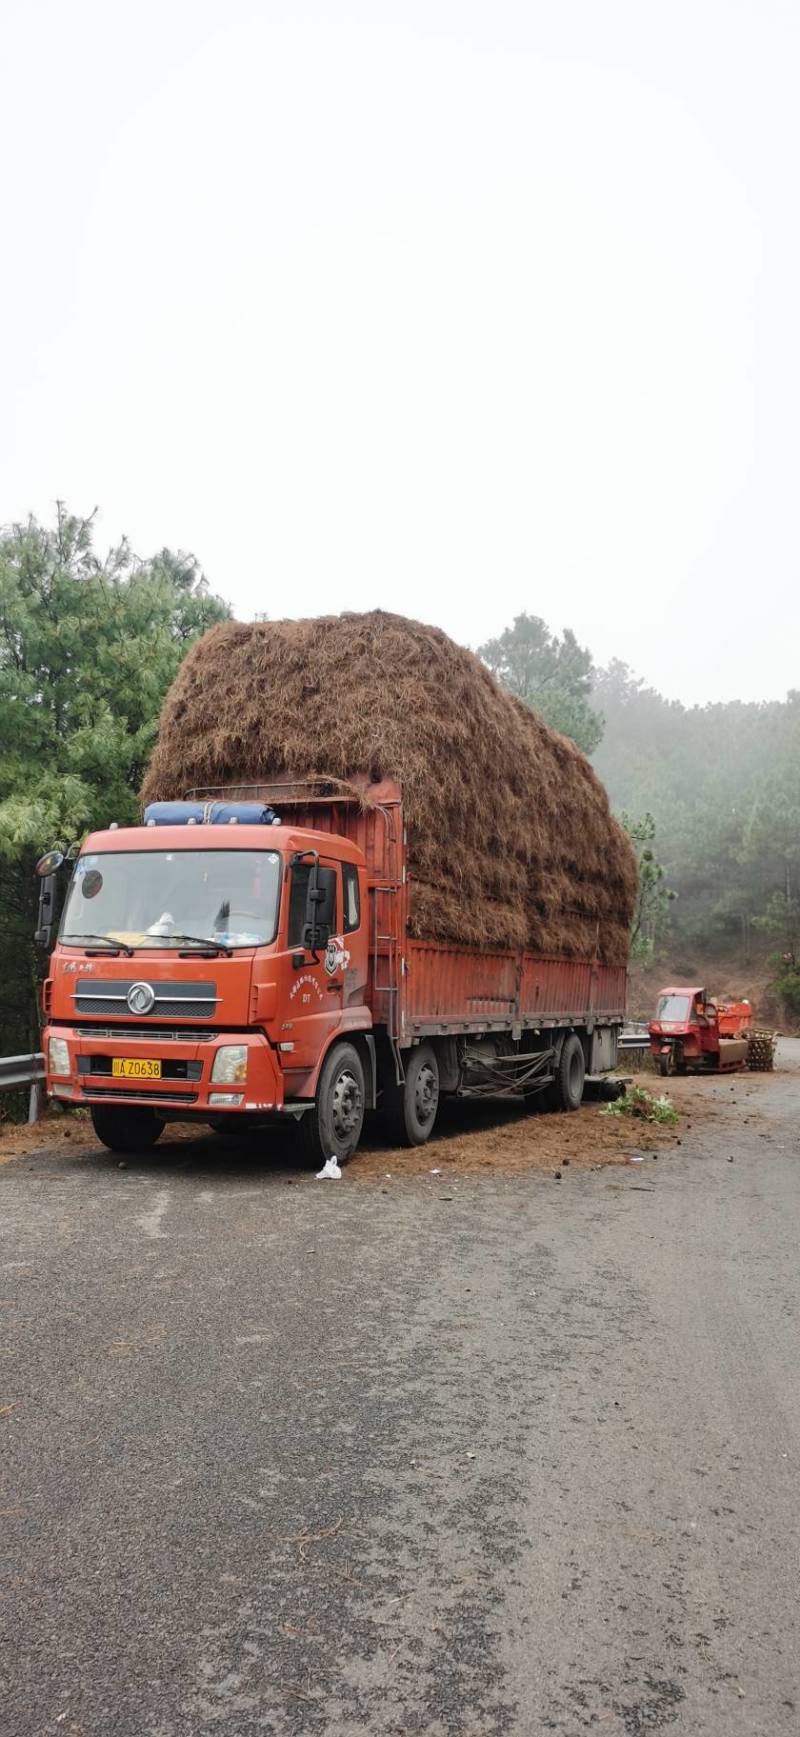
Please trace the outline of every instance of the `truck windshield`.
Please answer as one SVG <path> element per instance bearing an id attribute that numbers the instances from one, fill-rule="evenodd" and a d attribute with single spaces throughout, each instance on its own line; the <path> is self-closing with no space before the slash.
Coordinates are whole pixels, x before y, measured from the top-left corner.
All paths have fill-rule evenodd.
<path id="1" fill-rule="evenodd" d="M 67 943 L 116 941 L 140 948 L 188 945 L 188 937 L 230 947 L 258 946 L 272 941 L 276 935 L 281 879 L 281 860 L 278 852 L 218 849 L 201 850 L 112 852 L 79 857 L 61 921 L 60 939 Z"/>
<path id="2" fill-rule="evenodd" d="M 656 1021 L 662 1023 L 675 1023 L 687 1021 L 689 1012 L 690 1000 L 689 995 L 664 995 L 659 998 L 656 1014 Z"/>

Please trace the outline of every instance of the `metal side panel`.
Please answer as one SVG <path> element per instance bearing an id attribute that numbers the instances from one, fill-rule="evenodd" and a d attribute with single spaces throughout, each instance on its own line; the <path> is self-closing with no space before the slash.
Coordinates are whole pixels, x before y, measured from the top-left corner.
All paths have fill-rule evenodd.
<path id="1" fill-rule="evenodd" d="M 408 971 L 404 988 L 406 1020 L 414 1024 L 451 1023 L 479 1026 L 490 1023 L 511 1024 L 516 1017 L 518 972 L 518 962 L 515 956 L 504 952 L 475 952 L 423 941 L 410 941 L 407 950 Z"/>
<path id="2" fill-rule="evenodd" d="M 624 1013 L 626 978 L 625 967 L 608 967 L 595 963 L 497 951 L 486 952 L 414 940 L 407 947 L 408 972 L 403 987 L 406 1036 L 455 1029 L 473 1030 L 605 1020 L 620 1021 Z"/>
<path id="3" fill-rule="evenodd" d="M 524 954 L 522 968 L 521 1003 L 523 1018 L 528 1022 L 537 1017 L 579 1011 L 584 1017 L 620 1019 L 624 1014 L 626 994 L 626 968 L 609 966 L 600 963 Z"/>

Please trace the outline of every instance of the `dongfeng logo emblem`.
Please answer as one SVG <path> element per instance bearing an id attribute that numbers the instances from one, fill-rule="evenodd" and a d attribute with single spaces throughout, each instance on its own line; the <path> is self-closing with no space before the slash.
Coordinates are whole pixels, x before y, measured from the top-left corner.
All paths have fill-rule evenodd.
<path id="1" fill-rule="evenodd" d="M 137 982 L 132 985 L 127 994 L 127 1005 L 130 1012 L 139 1015 L 149 1014 L 152 1010 L 155 1003 L 155 991 L 149 983 L 143 982 Z"/>

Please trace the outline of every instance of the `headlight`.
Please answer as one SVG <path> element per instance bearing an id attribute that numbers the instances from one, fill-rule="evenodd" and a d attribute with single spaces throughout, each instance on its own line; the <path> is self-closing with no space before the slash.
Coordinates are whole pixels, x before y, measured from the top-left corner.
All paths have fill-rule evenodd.
<path id="1" fill-rule="evenodd" d="M 247 1069 L 247 1045 L 237 1045 L 235 1046 L 223 1046 L 217 1050 L 212 1069 L 212 1081 L 227 1084 L 235 1084 L 245 1080 Z"/>
<path id="2" fill-rule="evenodd" d="M 50 1036 L 48 1044 L 48 1066 L 50 1074 L 58 1076 L 69 1076 L 71 1070 L 68 1044 L 63 1038 Z"/>

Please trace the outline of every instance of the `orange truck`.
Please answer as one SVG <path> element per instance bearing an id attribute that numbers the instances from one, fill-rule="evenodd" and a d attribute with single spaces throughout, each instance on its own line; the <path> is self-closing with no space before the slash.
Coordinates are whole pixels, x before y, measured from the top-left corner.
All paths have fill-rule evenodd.
<path id="1" fill-rule="evenodd" d="M 589 958 L 568 959 L 416 940 L 408 932 L 408 880 L 402 791 L 394 781 L 342 792 L 321 779 L 193 793 L 186 802 L 153 804 L 142 826 L 93 832 L 72 864 L 55 851 L 40 861 L 40 942 L 52 947 L 59 903 L 63 911 L 43 991 L 46 1092 L 66 1106 L 88 1107 L 99 1139 L 115 1152 L 151 1147 L 169 1120 L 196 1121 L 224 1130 L 289 1121 L 311 1161 L 346 1160 L 357 1147 L 367 1110 L 380 1110 L 396 1143 L 421 1144 L 430 1136 L 441 1096 L 513 1095 L 571 1111 L 581 1103 L 586 1075 L 614 1067 L 625 1004 L 626 969 Z"/>

